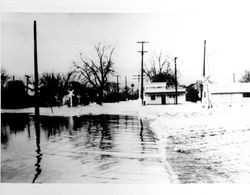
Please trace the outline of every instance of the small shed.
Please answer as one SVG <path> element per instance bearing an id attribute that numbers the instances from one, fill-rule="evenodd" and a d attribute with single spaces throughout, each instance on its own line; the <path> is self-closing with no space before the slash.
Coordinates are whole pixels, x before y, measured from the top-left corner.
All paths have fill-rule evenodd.
<path id="1" fill-rule="evenodd" d="M 144 95 L 145 104 L 147 105 L 174 104 L 175 104 L 175 102 L 176 92 L 175 87 L 168 87 L 166 82 L 153 82 L 153 83 L 149 83 L 145 84 Z M 178 105 L 184 103 L 186 100 L 185 95 L 186 91 L 185 88 L 178 87 L 177 90 Z"/>

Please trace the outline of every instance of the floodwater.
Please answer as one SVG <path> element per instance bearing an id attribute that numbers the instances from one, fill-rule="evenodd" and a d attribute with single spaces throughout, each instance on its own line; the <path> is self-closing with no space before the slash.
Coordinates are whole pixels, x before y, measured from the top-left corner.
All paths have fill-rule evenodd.
<path id="1" fill-rule="evenodd" d="M 40 116 L 39 121 L 35 120 L 35 116 L 26 114 L 6 114 L 2 113 L 1 118 L 2 122 L 1 127 L 1 182 L 14 183 L 170 183 L 171 179 L 160 154 L 156 139 L 145 122 L 144 125 L 137 117 L 113 115 L 85 116 L 63 117 L 58 117 Z"/>
<path id="2" fill-rule="evenodd" d="M 173 128 L 159 129 L 167 133 L 167 136 L 159 138 L 150 130 L 148 121 L 142 121 L 136 117 L 130 116 L 109 115 L 62 117 L 41 116 L 38 122 L 33 115 L 23 114 L 1 114 L 1 181 L 8 183 L 131 183 L 135 184 L 140 183 L 250 183 L 250 124 L 240 126 L 238 121 L 232 121 L 236 124 L 231 126 L 229 121 L 223 125 L 220 119 L 214 124 L 199 122 L 192 122 L 188 125 Z"/>

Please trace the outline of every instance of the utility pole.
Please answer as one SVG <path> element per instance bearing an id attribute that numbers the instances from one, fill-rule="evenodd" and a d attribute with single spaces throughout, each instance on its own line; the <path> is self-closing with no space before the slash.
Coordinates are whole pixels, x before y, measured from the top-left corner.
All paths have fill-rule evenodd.
<path id="1" fill-rule="evenodd" d="M 40 131 L 39 112 L 39 103 L 38 88 L 38 84 L 39 80 L 38 75 L 38 69 L 37 50 L 37 35 L 36 22 L 34 19 L 33 23 L 34 39 L 34 68 L 35 90 L 35 125 L 36 139 L 37 151 L 36 149 L 37 154 L 36 173 L 33 179 L 33 182 L 31 183 L 35 183 L 36 179 L 37 179 L 41 172 L 40 164 L 41 160 L 41 156 L 40 139 Z"/>
<path id="2" fill-rule="evenodd" d="M 140 87 L 140 75 L 133 75 L 133 79 L 136 79 L 138 82 L 138 93 L 139 91 L 138 96 L 138 100 L 140 97 L 141 92 Z"/>
<path id="3" fill-rule="evenodd" d="M 205 65 L 206 51 L 206 40 L 204 40 L 204 48 L 203 63 L 203 72 L 202 77 L 203 75 L 203 80 L 205 80 Z M 203 94 L 203 90 L 204 86 L 202 81 L 201 88 L 201 100 L 202 102 Z"/>
<path id="4" fill-rule="evenodd" d="M 30 76 L 29 75 L 25 75 L 26 79 L 26 92 L 28 95 L 28 90 L 29 80 Z"/>
<path id="5" fill-rule="evenodd" d="M 132 101 L 133 99 L 133 92 L 134 84 L 132 82 L 131 86 L 132 94 Z"/>
<path id="6" fill-rule="evenodd" d="M 117 76 L 117 93 L 119 93 L 119 77 L 121 76 L 117 75 L 116 78 Z"/>
<path id="7" fill-rule="evenodd" d="M 136 43 L 140 43 L 142 46 L 142 47 L 141 51 L 137 51 L 140 53 L 141 53 L 141 94 L 142 106 L 144 103 L 143 98 L 144 100 L 143 91 L 143 72 L 144 74 L 143 65 L 144 64 L 143 59 L 144 53 L 148 52 L 146 51 L 144 51 L 144 44 L 149 42 L 146 41 L 140 41 Z"/>
<path id="8" fill-rule="evenodd" d="M 206 40 L 204 40 L 204 51 L 203 64 L 203 77 L 205 77 L 205 67 L 206 53 Z"/>
<path id="9" fill-rule="evenodd" d="M 233 83 L 235 83 L 235 73 L 233 73 Z"/>
<path id="10" fill-rule="evenodd" d="M 127 76 L 125 76 L 125 84 L 126 98 L 126 102 L 128 98 L 128 94 L 127 81 Z"/>
<path id="11" fill-rule="evenodd" d="M 204 40 L 204 49 L 203 64 L 203 78 L 205 83 L 205 81 L 207 82 L 206 87 L 207 89 L 206 96 L 208 107 L 209 108 L 213 107 L 212 106 L 210 99 L 209 90 L 209 81 L 208 79 L 210 78 L 206 78 L 206 73 L 205 69 L 206 69 L 205 65 L 206 59 L 206 40 Z M 203 88 L 202 91 L 203 93 Z"/>
<path id="12" fill-rule="evenodd" d="M 38 69 L 37 52 L 37 33 L 36 26 L 36 22 L 35 20 L 33 24 L 34 30 L 34 69 L 35 85 L 35 115 L 38 116 L 39 114 L 39 108 L 38 91 Z"/>
<path id="13" fill-rule="evenodd" d="M 175 104 L 178 104 L 178 92 L 177 89 L 178 91 L 177 86 L 178 85 L 177 78 L 177 62 L 176 64 L 177 57 L 174 58 L 175 64 Z"/>

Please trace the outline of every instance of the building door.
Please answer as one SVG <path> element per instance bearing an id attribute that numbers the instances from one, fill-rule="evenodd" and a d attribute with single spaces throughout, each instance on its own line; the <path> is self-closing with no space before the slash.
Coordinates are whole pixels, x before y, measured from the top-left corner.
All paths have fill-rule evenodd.
<path id="1" fill-rule="evenodd" d="M 166 95 L 161 95 L 161 103 L 165 105 L 166 103 Z"/>

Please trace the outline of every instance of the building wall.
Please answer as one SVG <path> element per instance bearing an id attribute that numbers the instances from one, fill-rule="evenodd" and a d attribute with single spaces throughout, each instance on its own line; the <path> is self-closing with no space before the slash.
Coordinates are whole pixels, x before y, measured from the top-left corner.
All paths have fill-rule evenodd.
<path id="1" fill-rule="evenodd" d="M 162 103 L 162 95 L 155 95 L 155 96 L 155 100 L 151 100 L 151 95 L 153 95 L 155 94 L 146 94 L 144 99 L 147 105 L 161 105 Z M 166 104 L 174 104 L 175 102 L 175 98 L 176 97 L 172 96 L 165 95 L 165 98 Z M 185 99 L 185 94 L 179 94 L 178 97 L 178 104 L 180 104 L 184 103 L 186 98 Z"/>
<path id="2" fill-rule="evenodd" d="M 182 94 L 178 96 L 178 105 L 179 103 L 182 104 L 186 102 L 186 94 Z"/>
<path id="3" fill-rule="evenodd" d="M 243 97 L 243 103 L 250 103 L 250 97 Z"/>
<path id="4" fill-rule="evenodd" d="M 212 104 L 219 104 L 224 103 L 228 104 L 243 103 L 250 103 L 250 97 L 243 97 L 243 94 L 241 93 L 237 93 L 239 94 L 212 94 L 210 95 L 211 97 Z"/>
<path id="5" fill-rule="evenodd" d="M 241 102 L 242 100 L 242 94 L 211 94 L 211 97 L 210 95 L 212 103 L 232 103 Z"/>
<path id="6" fill-rule="evenodd" d="M 210 106 L 208 105 L 231 104 L 239 104 L 250 103 L 250 84 L 247 83 L 235 84 L 227 86 L 214 85 L 212 84 L 208 85 L 208 81 L 203 84 L 203 89 L 202 104 Z"/>
<path id="7" fill-rule="evenodd" d="M 155 100 L 151 100 L 151 95 L 147 94 L 145 94 L 145 98 L 144 99 L 147 105 L 148 104 L 157 105 L 161 104 L 161 96 L 157 95 L 155 95 Z"/>

